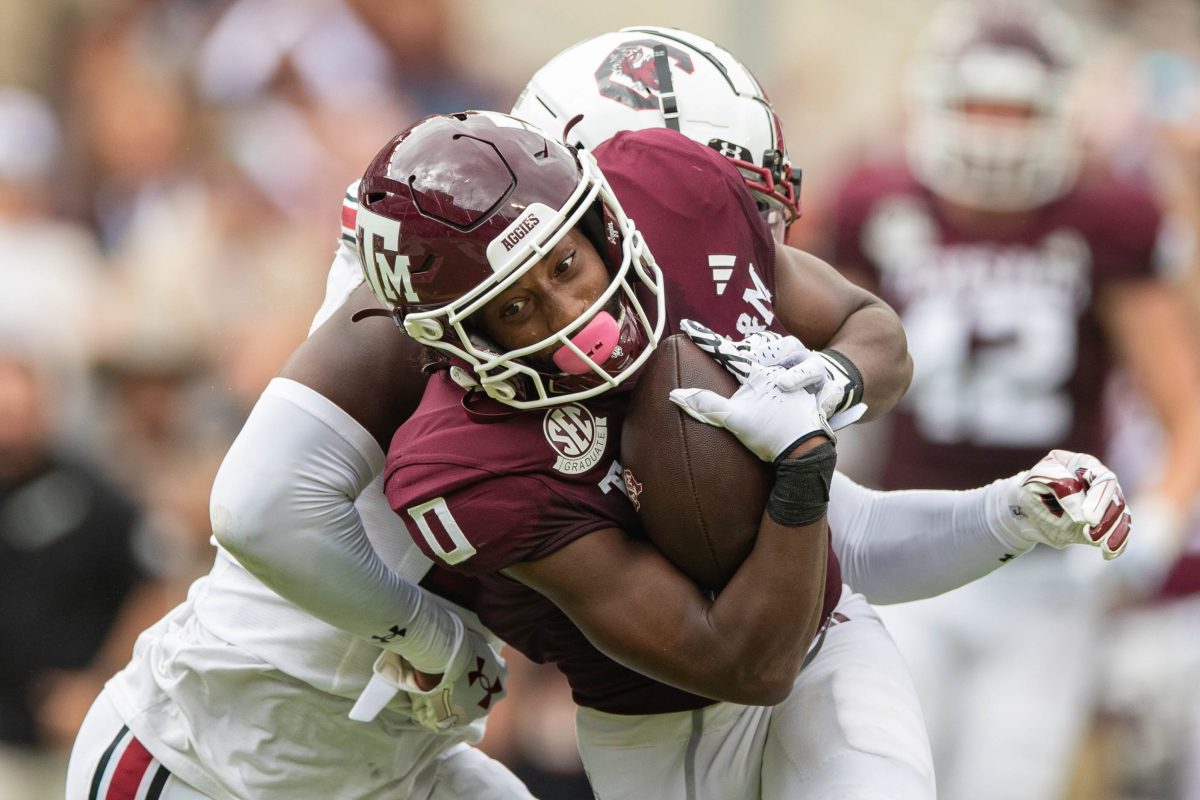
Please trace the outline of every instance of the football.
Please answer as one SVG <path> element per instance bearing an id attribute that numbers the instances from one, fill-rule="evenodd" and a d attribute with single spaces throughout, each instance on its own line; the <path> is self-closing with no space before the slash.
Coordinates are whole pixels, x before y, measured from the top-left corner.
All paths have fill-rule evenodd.
<path id="1" fill-rule="evenodd" d="M 729 432 L 692 419 L 668 399 L 673 388 L 704 388 L 730 397 L 737 388 L 737 381 L 720 364 L 680 333 L 663 340 L 641 369 L 622 428 L 621 453 L 626 489 L 649 538 L 673 563 L 705 589 L 721 590 L 752 549 L 770 489 L 772 474 L 770 465 L 757 458 Z"/>

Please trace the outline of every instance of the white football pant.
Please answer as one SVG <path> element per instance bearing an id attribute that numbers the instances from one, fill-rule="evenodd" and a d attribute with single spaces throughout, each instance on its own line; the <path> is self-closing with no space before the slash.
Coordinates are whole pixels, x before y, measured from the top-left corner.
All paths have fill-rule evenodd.
<path id="1" fill-rule="evenodd" d="M 774 708 L 718 703 L 701 710 L 641 716 L 616 715 L 582 708 L 577 712 L 577 724 L 581 754 L 598 800 L 863 800 L 931 800 L 935 795 L 933 768 L 918 699 L 902 659 L 875 612 L 863 598 L 846 588 L 817 657 L 801 671 L 788 698 Z"/>

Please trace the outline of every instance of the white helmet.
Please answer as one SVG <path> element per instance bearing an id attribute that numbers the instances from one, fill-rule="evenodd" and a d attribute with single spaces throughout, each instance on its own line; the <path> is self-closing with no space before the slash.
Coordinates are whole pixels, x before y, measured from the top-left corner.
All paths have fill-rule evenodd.
<path id="1" fill-rule="evenodd" d="M 941 197 L 973 208 L 996 211 L 1022 211 L 1042 206 L 1068 191 L 1076 176 L 1080 152 L 1065 119 L 1065 96 L 1068 80 L 1078 61 L 1078 32 L 1071 18 L 1048 2 L 1016 0 L 958 0 L 945 6 L 935 17 L 916 53 L 909 76 L 908 93 L 911 122 L 907 145 L 910 166 L 918 179 Z M 992 108 L 991 114 L 968 113 L 972 106 Z M 1013 115 L 997 116 L 996 107 L 1011 108 Z"/>
<path id="2" fill-rule="evenodd" d="M 559 53 L 533 75 L 511 112 L 574 146 L 591 150 L 620 131 L 668 127 L 721 152 L 739 168 L 773 231 L 781 240 L 784 228 L 798 217 L 800 170 L 793 169 L 784 144 L 781 124 L 763 89 L 751 72 L 725 49 L 700 36 L 673 28 L 642 26 L 599 35 L 576 44 Z"/>

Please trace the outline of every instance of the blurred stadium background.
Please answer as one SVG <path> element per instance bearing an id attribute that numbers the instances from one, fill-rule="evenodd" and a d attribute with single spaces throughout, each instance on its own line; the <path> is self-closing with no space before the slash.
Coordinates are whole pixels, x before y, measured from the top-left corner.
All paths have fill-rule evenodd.
<path id="1" fill-rule="evenodd" d="M 813 0 L 619 0 L 587 5 L 507 0 L 0 0 L 0 363 L 30 364 L 41 385 L 42 434 L 15 415 L 0 423 L 0 459 L 11 458 L 33 436 L 93 461 L 140 508 L 139 548 L 166 591 L 147 600 L 144 623 L 158 617 L 210 563 L 207 496 L 216 466 L 259 393 L 308 329 L 338 237 L 341 193 L 390 135 L 422 115 L 474 107 L 507 110 L 530 74 L 554 53 L 587 36 L 633 24 L 673 25 L 708 36 L 744 58 L 771 92 L 784 123 L 793 162 L 805 169 L 804 217 L 792 232 L 796 243 L 820 252 L 824 192 L 854 159 L 897 142 L 903 57 L 935 4 L 931 0 L 828 2 Z M 1200 12 L 1195 0 L 1075 0 L 1066 6 L 1085 27 L 1091 57 L 1079 95 L 1093 160 L 1110 168 L 1146 172 L 1189 237 L 1200 227 Z M 1166 628 L 1158 690 L 1097 711 L 1093 742 L 1082 756 L 1076 797 L 1200 797 L 1187 790 L 1194 721 L 1180 710 L 1196 704 L 1197 654 L 1176 639 L 1196 619 L 1185 599 L 1170 606 L 1184 624 Z M 545 799 L 589 797 L 574 748 L 573 709 L 557 675 L 514 660 L 511 697 L 493 715 L 485 748 L 507 762 Z M 31 740 L 0 727 L 0 753 L 43 752 L 55 765 L 104 676 L 125 663 L 127 648 L 88 665 L 77 684 L 38 679 L 37 735 Z M 40 618 L 37 598 L 5 591 L 14 560 L 0 566 L 0 600 L 19 628 L 65 622 Z M 27 683 L 6 639 L 0 652 L 0 705 L 25 702 L 12 694 Z M 0 757 L 0 798 L 17 798 L 6 778 L 7 761 Z M 1195 266 L 1180 273 L 1181 285 L 1198 298 Z M 1191 67 L 1155 70 L 1155 57 Z"/>

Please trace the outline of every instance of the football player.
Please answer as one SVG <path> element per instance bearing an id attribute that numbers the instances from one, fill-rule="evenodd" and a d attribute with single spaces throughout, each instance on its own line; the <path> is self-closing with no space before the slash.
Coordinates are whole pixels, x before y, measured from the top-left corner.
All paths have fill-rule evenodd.
<path id="1" fill-rule="evenodd" d="M 903 157 L 862 166 L 849 176 L 836 203 L 835 264 L 881 295 L 901 312 L 917 366 L 911 391 L 891 418 L 889 458 L 882 460 L 884 488 L 965 488 L 1006 474 L 1052 446 L 1099 452 L 1106 450 L 1104 388 L 1117 358 L 1137 379 L 1164 426 L 1166 448 L 1155 491 L 1132 501 L 1140 535 L 1116 572 L 1145 591 L 1161 580 L 1178 546 L 1178 521 L 1200 486 L 1200 351 L 1177 293 L 1159 272 L 1162 216 L 1145 188 L 1081 170 L 1079 143 L 1069 124 L 1066 102 L 1079 53 L 1079 32 L 1070 19 L 1050 3 L 1011 1 L 949 4 L 935 17 L 912 62 L 908 88 L 909 119 Z M 1106 590 L 1115 572 L 1100 575 L 1044 550 L 949 598 L 883 613 L 912 666 L 924 701 L 943 797 L 1060 797 L 1091 708 L 1091 676 Z M 1020 690 L 999 714 L 994 698 L 1009 684 Z M 1039 725 L 1027 726 L 1028 710 L 1037 709 Z"/>
<path id="2" fill-rule="evenodd" d="M 84 797 L 93 784 L 107 791 L 120 764 L 126 788 L 162 768 L 168 797 L 202 789 L 207 796 L 370 796 L 382 787 L 412 787 L 412 796 L 481 796 L 485 783 L 497 797 L 528 796 L 482 755 L 456 743 L 477 734 L 457 730 L 495 705 L 503 679 L 491 660 L 483 681 L 467 679 L 473 639 L 436 598 L 468 603 L 475 589 L 419 553 L 384 502 L 378 479 L 390 434 L 413 410 L 425 386 L 418 350 L 385 319 L 351 323 L 352 312 L 375 305 L 353 246 L 356 202 L 346 207 L 343 244 L 330 275 L 328 294 L 309 338 L 264 394 L 224 463 L 213 494 L 214 529 L 221 545 L 213 573 L 198 583 L 187 603 L 144 636 L 133 663 L 102 695 L 75 748 L 71 797 Z M 1042 508 L 1032 487 L 1050 485 L 1070 456 L 1022 489 L 1021 475 L 974 492 L 883 495 L 859 490 L 835 539 L 849 572 L 882 599 L 913 599 L 962 584 L 1042 540 L 1089 542 L 1078 501 L 1112 491 L 1111 481 L 1079 486 L 1068 515 L 1015 518 L 1009 508 Z M 444 674 L 440 690 L 431 693 L 411 667 Z M 715 45 L 710 53 L 692 57 L 745 71 Z M 241 728 L 280 732 L 273 740 L 247 744 Z M 475 616 L 453 605 L 472 630 L 487 635 Z M 348 718 L 358 696 L 358 717 L 380 716 L 368 726 Z M 708 82 L 689 84 L 679 75 L 684 92 L 711 90 Z M 857 487 L 835 475 L 833 494 Z M 685 51 L 705 42 L 697 38 L 675 44 Z M 282 761 L 302 762 L 306 767 L 279 771 Z M 433 732 L 408 720 L 414 709 Z M 775 120 L 759 100 L 761 119 Z M 387 762 L 374 754 L 391 747 Z M 433 592 L 411 590 L 416 582 Z M 935 553 L 936 569 L 925 563 Z"/>
<path id="3" fill-rule="evenodd" d="M 846 792 L 931 797 L 934 781 L 903 663 L 869 605 L 841 584 L 838 561 L 826 547 L 825 515 L 834 457 L 827 415 L 846 413 L 880 367 L 860 347 L 886 348 L 897 331 L 887 310 L 836 280 L 819 261 L 773 242 L 737 169 L 721 153 L 661 127 L 616 135 L 591 153 L 566 147 L 510 116 L 471 112 L 423 120 L 388 143 L 368 169 L 358 191 L 357 229 L 361 261 L 370 286 L 411 338 L 432 351 L 433 373 L 420 406 L 392 440 L 385 482 L 390 502 L 427 558 L 477 580 L 476 611 L 492 630 L 533 660 L 555 662 L 567 677 L 577 703 L 581 753 L 598 796 L 823 797 Z M 760 329 L 793 330 L 812 343 L 838 346 L 833 358 L 851 389 L 826 394 L 827 362 L 791 340 L 798 363 L 781 362 L 779 350 L 745 340 L 743 386 L 729 399 L 691 390 L 673 391 L 672 399 L 705 422 L 725 427 L 775 470 L 775 484 L 752 552 L 719 596 L 705 595 L 642 539 L 621 485 L 615 444 L 628 395 L 622 390 L 662 333 L 695 316 L 711 327 L 684 326 L 695 339 L 734 334 L 755 313 Z M 730 292 L 715 292 L 694 279 L 716 253 L 731 267 Z M 1108 495 L 1099 500 L 1098 529 L 1119 523 L 1123 508 L 1107 475 Z"/>
<path id="4" fill-rule="evenodd" d="M 535 73 L 516 101 L 512 113 L 551 133 L 561 131 L 566 144 L 593 150 L 618 131 L 669 127 L 721 153 L 738 168 L 776 242 L 783 243 L 788 227 L 800 217 L 800 173 L 788 155 L 781 123 L 763 87 L 746 66 L 718 44 L 688 31 L 654 26 L 638 26 L 592 37 L 563 50 Z M 893 603 L 933 596 L 973 581 L 1034 546 L 1033 540 L 1009 543 L 996 554 L 949 527 L 949 504 L 967 500 L 944 492 L 887 495 L 870 491 L 836 471 L 831 488 L 831 529 L 846 581 L 873 603 Z M 1028 506 L 1028 487 L 1022 488 L 1020 477 L 1026 474 L 1014 466 L 1015 475 L 1005 483 L 1006 499 L 995 501 L 997 508 Z M 1036 540 L 1060 548 L 1079 541 L 1079 527 L 1058 532 L 1040 531 Z M 913 521 L 914 525 L 866 529 L 860 523 L 882 513 Z M 356 267 L 353 230 L 343 228 L 342 261 Z M 710 265 L 713 291 L 724 292 L 727 268 L 717 261 Z M 348 194 L 342 217 L 352 219 L 357 201 Z M 1118 535 L 1104 554 L 1111 559 L 1125 544 Z M 1059 470 L 1073 456 L 1055 455 Z M 841 523 L 842 513 L 855 520 Z"/>
<path id="5" fill-rule="evenodd" d="M 934 781 L 914 692 L 888 636 L 863 599 L 844 591 L 824 518 L 835 456 L 831 430 L 814 385 L 809 358 L 788 368 L 750 360 L 745 385 L 719 410 L 705 395 L 672 395 L 677 402 L 732 433 L 775 469 L 774 487 L 752 551 L 720 595 L 708 596 L 644 540 L 621 483 L 618 444 L 628 382 L 667 330 L 692 317 L 729 336 L 749 317 L 762 329 L 793 330 L 811 344 L 836 348 L 837 363 L 858 379 L 850 397 L 885 409 L 889 400 L 869 390 L 879 375 L 885 386 L 904 386 L 908 367 L 902 332 L 890 311 L 809 256 L 775 245 L 736 169 L 719 153 L 665 128 L 618 134 L 592 153 L 569 148 L 512 116 L 473 112 L 425 119 L 390 141 L 369 167 L 358 189 L 357 238 L 368 283 L 412 339 L 439 356 L 419 408 L 393 437 L 384 479 L 388 499 L 425 555 L 440 566 L 477 579 L 474 609 L 489 628 L 535 662 L 554 662 L 568 679 L 576 704 L 581 756 L 599 797 L 793 797 L 887 788 L 893 797 L 931 797 Z M 719 295 L 693 278 L 718 254 L 733 268 L 728 291 Z M 866 720 L 886 721 L 869 750 L 859 740 Z M 845 696 L 854 694 L 858 715 L 846 714 Z M 811 719 L 840 720 L 818 732 Z"/>

